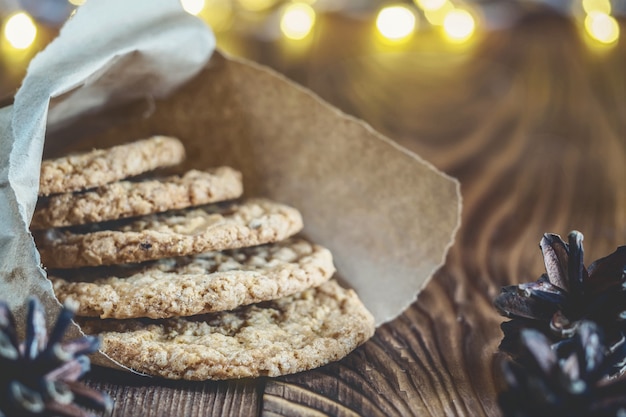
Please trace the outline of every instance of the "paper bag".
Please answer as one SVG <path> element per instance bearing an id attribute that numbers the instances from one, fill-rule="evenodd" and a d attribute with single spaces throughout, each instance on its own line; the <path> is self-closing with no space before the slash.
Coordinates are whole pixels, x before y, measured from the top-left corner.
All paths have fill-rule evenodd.
<path id="1" fill-rule="evenodd" d="M 18 321 L 24 322 L 25 312 L 21 309 L 28 294 L 37 294 L 53 317 L 59 308 L 28 229 L 37 196 L 38 174 L 42 156 L 51 157 L 71 151 L 110 146 L 156 134 L 177 136 L 184 142 L 188 156 L 179 170 L 229 165 L 243 172 L 245 195 L 268 197 L 300 209 L 304 220 L 304 235 L 332 250 L 341 282 L 355 289 L 380 324 L 396 317 L 411 303 L 443 261 L 459 225 L 460 211 L 459 183 L 375 131 L 365 123 L 341 113 L 305 89 L 260 66 L 213 51 L 211 31 L 191 16 L 184 16 L 176 1 L 130 1 L 88 1 L 51 45 L 35 59 L 12 107 L 0 110 L 0 293 L 16 311 Z M 122 4 L 131 15 L 128 34 L 106 30 Z M 72 41 L 78 29 L 90 28 L 96 19 L 102 27 L 84 34 L 81 44 Z M 175 51 L 182 41 L 194 43 L 192 57 Z M 140 3 L 150 3 L 149 22 L 142 13 Z M 147 41 L 155 30 L 160 33 L 160 42 Z M 105 37 L 94 45 L 89 40 L 92 36 Z M 69 45 L 75 49 L 61 60 Z M 96 363 L 113 364 L 99 356 Z"/>

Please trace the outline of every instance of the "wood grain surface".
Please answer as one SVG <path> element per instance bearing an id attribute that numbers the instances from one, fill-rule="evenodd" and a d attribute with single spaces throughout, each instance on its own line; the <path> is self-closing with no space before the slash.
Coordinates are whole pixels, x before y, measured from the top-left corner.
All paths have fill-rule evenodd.
<path id="1" fill-rule="evenodd" d="M 509 29 L 486 34 L 472 46 L 439 48 L 437 43 L 424 44 L 414 50 L 375 52 L 362 43 L 350 41 L 360 33 L 347 23 L 335 22 L 330 34 L 316 40 L 318 45 L 301 63 L 288 65 L 275 54 L 259 50 L 253 58 L 282 71 L 350 114 L 356 115 L 461 181 L 464 203 L 461 229 L 444 265 L 411 307 L 395 320 L 379 328 L 373 338 L 342 361 L 311 371 L 279 378 L 225 382 L 188 383 L 149 379 L 95 368 L 86 379 L 88 385 L 107 391 L 117 401 L 112 416 L 444 416 L 498 416 L 497 394 L 502 387 L 496 364 L 501 318 L 493 308 L 492 301 L 503 285 L 534 280 L 544 271 L 538 244 L 544 231 L 566 235 L 572 228 L 583 232 L 586 264 L 611 252 L 626 240 L 626 44 L 623 37 L 615 47 L 598 50 L 588 47 L 576 22 L 541 12 L 528 16 Z M 344 40 L 337 48 L 329 48 L 338 37 Z"/>

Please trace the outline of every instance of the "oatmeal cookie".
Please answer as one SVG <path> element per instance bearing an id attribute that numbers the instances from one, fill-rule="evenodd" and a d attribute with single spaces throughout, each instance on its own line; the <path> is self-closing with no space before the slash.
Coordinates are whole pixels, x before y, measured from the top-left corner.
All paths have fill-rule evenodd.
<path id="1" fill-rule="evenodd" d="M 155 136 L 150 138 L 116 146 L 106 149 L 98 149 L 87 152 L 42 161 L 41 167 L 39 191 L 39 196 L 46 196 L 51 194 L 78 191 L 103 185 L 159 168 L 175 165 L 181 162 L 185 156 L 184 146 L 178 139 L 164 136 Z"/>
<path id="2" fill-rule="evenodd" d="M 188 210 L 174 211 L 108 223 L 99 223 L 67 229 L 50 229 L 34 235 L 42 263 L 49 268 L 69 268 L 142 262 L 150 260 L 244 247 L 279 241 L 299 232 L 303 226 L 301 214 L 294 208 L 265 199 L 251 199 L 241 202 L 218 203 Z"/>
<path id="3" fill-rule="evenodd" d="M 209 252 L 187 257 L 169 258 L 144 264 L 115 267 L 106 267 L 58 271 L 49 276 L 52 282 L 55 293 L 61 302 L 71 299 L 80 302 L 77 315 L 119 319 L 144 317 L 159 318 L 194 315 L 234 309 L 241 306 L 284 297 L 321 284 L 331 278 L 335 270 L 330 251 L 300 238 L 291 238 L 282 242 L 221 252 Z"/>
<path id="4" fill-rule="evenodd" d="M 241 196 L 243 189 L 241 173 L 229 167 L 220 167 L 204 171 L 192 170 L 181 176 L 172 176 L 164 178 L 139 181 L 123 181 L 111 183 L 82 193 L 65 193 L 39 199 L 31 224 L 31 229 L 36 230 L 54 227 L 60 227 L 105 221 L 157 213 L 175 209 L 180 209 L 233 199 Z"/>
<path id="5" fill-rule="evenodd" d="M 312 369 L 342 358 L 374 334 L 374 319 L 361 302 L 354 291 L 342 288 L 332 279 L 319 286 L 285 298 L 244 307 L 231 311 L 190 317 L 155 320 L 145 319 L 109 320 L 77 319 L 85 333 L 102 335 L 102 352 L 120 363 L 139 372 L 171 379 L 204 380 L 268 376 L 273 377 Z"/>

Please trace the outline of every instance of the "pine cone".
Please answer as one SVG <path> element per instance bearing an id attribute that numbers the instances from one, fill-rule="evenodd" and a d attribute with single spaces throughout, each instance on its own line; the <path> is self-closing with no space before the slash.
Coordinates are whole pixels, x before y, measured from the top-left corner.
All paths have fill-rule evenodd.
<path id="1" fill-rule="evenodd" d="M 575 230 L 569 234 L 569 244 L 564 242 L 557 234 L 545 234 L 540 244 L 547 272 L 535 282 L 504 287 L 494 303 L 501 314 L 513 319 L 501 325 L 505 336 L 499 348 L 515 356 L 520 356 L 519 345 L 520 331 L 525 328 L 533 328 L 542 332 L 554 343 L 570 338 L 583 320 L 589 320 L 598 324 L 606 335 L 609 345 L 613 347 L 623 342 L 626 331 L 626 246 L 621 246 L 613 253 L 594 262 L 586 269 L 583 263 L 583 235 Z M 625 368 L 623 363 L 615 372 L 621 372 Z"/>
<path id="2" fill-rule="evenodd" d="M 545 335 L 534 329 L 522 329 L 520 338 L 521 346 L 532 360 L 524 367 L 509 358 L 502 362 L 503 375 L 508 387 L 499 397 L 499 404 L 505 416 L 611 416 L 626 415 L 626 375 L 613 379 L 609 378 L 610 370 L 615 362 L 626 357 L 626 342 L 620 345 L 612 352 L 605 344 L 601 329 L 593 322 L 583 321 L 578 323 L 573 337 L 556 349 Z"/>
<path id="3" fill-rule="evenodd" d="M 76 382 L 82 375 L 89 370 L 90 364 L 87 354 L 95 352 L 99 346 L 99 339 L 91 336 L 84 337 L 69 341 L 61 340 L 74 315 L 75 310 L 68 306 L 64 306 L 50 334 L 47 334 L 45 314 L 38 299 L 30 298 L 28 304 L 28 308 L 25 339 L 23 343 L 18 342 L 16 333 L 15 318 L 5 302 L 0 301 L 0 417 L 21 416 L 50 415 L 73 417 L 85 417 L 91 415 L 80 406 L 84 406 L 97 410 L 110 410 L 113 402 L 107 395 Z"/>

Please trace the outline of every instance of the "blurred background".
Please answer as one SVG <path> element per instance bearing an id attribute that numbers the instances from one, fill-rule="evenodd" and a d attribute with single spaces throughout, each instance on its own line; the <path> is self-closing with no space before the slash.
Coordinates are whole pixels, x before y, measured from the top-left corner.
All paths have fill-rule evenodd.
<path id="1" fill-rule="evenodd" d="M 364 415 L 460 415 L 498 415 L 495 399 L 499 386 L 490 361 L 502 336 L 499 326 L 502 320 L 493 307 L 493 300 L 503 285 L 534 280 L 545 270 L 536 246 L 543 232 L 565 234 L 574 229 L 583 231 L 589 249 L 584 259 L 598 259 L 626 239 L 626 41 L 626 0 L 290 0 L 180 0 L 187 11 L 211 25 L 221 51 L 266 65 L 313 91 L 342 110 L 360 119 L 460 181 L 463 198 L 462 224 L 446 262 L 414 305 L 392 324 L 377 332 L 377 342 L 365 345 L 364 354 L 342 364 L 357 369 L 375 369 L 385 377 L 360 382 L 361 393 L 339 396 L 356 410 L 378 400 L 383 402 L 378 414 L 367 409 Z M 84 0 L 0 0 L 0 105 L 10 103 L 33 56 L 50 42 Z M 300 387 L 310 387 L 316 404 L 320 383 L 327 375 L 310 378 L 307 373 L 290 378 Z M 326 370 L 349 385 L 355 383 L 354 372 Z M 307 397 L 301 388 L 293 390 L 292 398 Z M 378 398 L 361 400 L 370 393 L 386 393 Z"/>
<path id="2" fill-rule="evenodd" d="M 615 47 L 620 41 L 620 20 L 626 15 L 626 0 L 411 0 L 395 2 L 364 0 L 181 0 L 185 9 L 208 23 L 216 34 L 219 48 L 230 54 L 248 58 L 274 68 L 301 83 L 314 88 L 318 82 L 329 83 L 328 72 L 346 70 L 346 62 L 358 65 L 358 60 L 365 56 L 385 57 L 376 61 L 381 77 L 392 66 L 407 66 L 407 52 L 418 54 L 422 70 L 431 70 L 437 74 L 454 66 L 468 57 L 485 36 L 505 30 L 531 14 L 554 14 L 572 21 L 587 47 L 598 52 Z M 31 58 L 55 37 L 63 23 L 87 0 L 0 0 L 0 103 L 7 103 L 15 93 Z"/>

